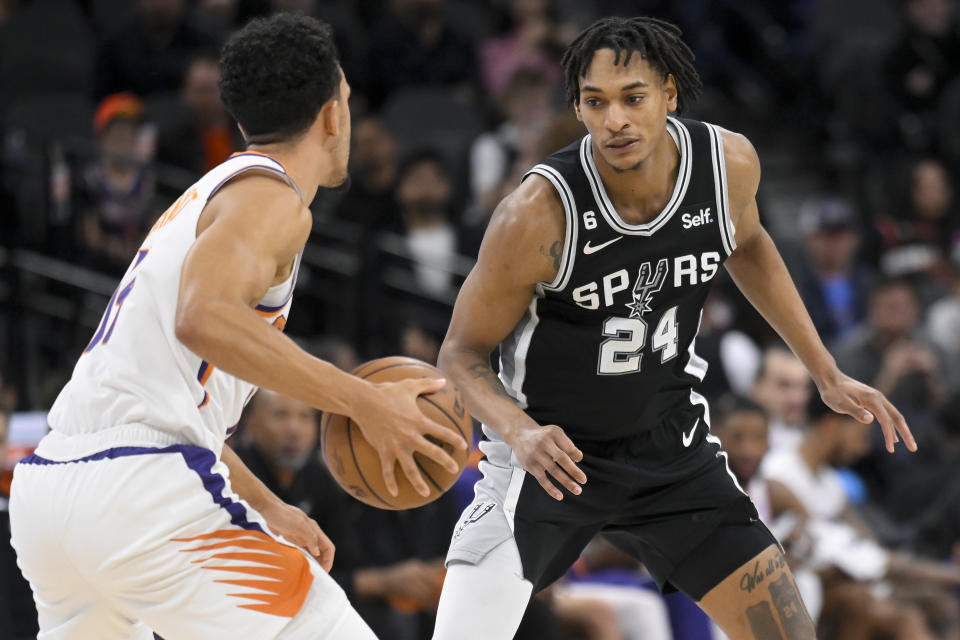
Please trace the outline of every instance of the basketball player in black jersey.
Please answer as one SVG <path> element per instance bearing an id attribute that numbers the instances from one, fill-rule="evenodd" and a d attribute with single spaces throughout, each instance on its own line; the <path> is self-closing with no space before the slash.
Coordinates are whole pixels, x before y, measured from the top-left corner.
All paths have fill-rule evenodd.
<path id="1" fill-rule="evenodd" d="M 760 224 L 755 200 L 761 171 L 756 152 L 744 136 L 699 121 L 677 119 L 701 89 L 691 53 L 673 25 L 649 18 L 607 18 L 594 23 L 573 42 L 564 57 L 570 101 L 590 135 L 539 163 L 497 209 L 484 238 L 478 262 L 460 292 L 439 363 L 463 390 L 471 409 L 485 424 L 483 478 L 475 486 L 475 497 L 454 530 L 434 640 L 505 640 L 512 638 L 531 594 L 560 578 L 596 533 L 641 561 L 664 590 L 679 589 L 691 596 L 733 640 L 808 640 L 816 634 L 779 547 L 729 469 L 718 439 L 710 434 L 708 402 L 694 391 L 707 366 L 693 351 L 703 302 L 721 265 L 807 366 L 826 404 L 865 423 L 878 419 L 890 451 L 901 436 L 911 451 L 917 446 L 900 413 L 878 392 L 842 374 L 820 341 L 774 244 Z M 490 367 L 489 353 L 499 344 L 499 376 Z"/>

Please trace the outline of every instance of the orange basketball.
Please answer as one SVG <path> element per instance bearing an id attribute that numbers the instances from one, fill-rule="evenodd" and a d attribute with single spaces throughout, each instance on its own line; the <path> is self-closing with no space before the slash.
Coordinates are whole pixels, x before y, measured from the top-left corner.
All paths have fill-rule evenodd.
<path id="1" fill-rule="evenodd" d="M 435 500 L 454 484 L 467 463 L 470 451 L 457 449 L 445 442 L 435 441 L 458 463 L 458 472 L 452 474 L 432 460 L 419 453 L 413 455 L 431 493 L 425 497 L 417 493 L 397 462 L 394 466 L 399 494 L 395 497 L 390 495 L 384 484 L 379 456 L 352 419 L 338 414 L 324 413 L 321 423 L 321 444 L 323 457 L 333 476 L 343 489 L 362 502 L 381 509 L 400 510 L 421 506 Z M 428 418 L 459 433 L 471 445 L 473 430 L 471 417 L 456 387 L 449 380 L 441 391 L 418 397 L 418 406 Z M 376 383 L 396 381 L 413 378 L 441 378 L 445 377 L 436 367 L 416 359 L 397 356 L 373 360 L 359 366 L 353 371 L 354 375 Z"/>

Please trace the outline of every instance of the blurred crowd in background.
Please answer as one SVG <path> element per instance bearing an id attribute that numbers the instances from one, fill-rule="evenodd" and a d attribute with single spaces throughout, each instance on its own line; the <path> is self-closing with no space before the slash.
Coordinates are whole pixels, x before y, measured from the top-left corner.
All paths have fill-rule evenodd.
<path id="1" fill-rule="evenodd" d="M 960 639 L 960 72 L 960 5 L 954 0 L 11 0 L 0 1 L 0 461 L 9 468 L 30 444 L 29 426 L 39 423 L 95 328 L 112 291 L 154 219 L 195 179 L 242 147 L 242 138 L 218 98 L 218 49 L 231 32 L 253 17 L 280 10 L 310 13 L 333 25 L 345 74 L 352 87 L 353 138 L 350 184 L 319 193 L 288 332 L 312 352 L 348 370 L 364 359 L 399 353 L 434 362 L 459 285 L 469 271 L 496 203 L 537 160 L 585 134 L 564 100 L 559 56 L 578 31 L 600 16 L 644 14 L 676 22 L 695 53 L 706 91 L 689 115 L 746 134 L 757 147 L 764 173 L 759 196 L 760 215 L 783 253 L 817 327 L 844 371 L 884 391 L 905 415 L 920 444 L 919 453 L 884 453 L 879 429 L 835 416 L 819 403 L 806 371 L 723 276 L 718 278 L 704 314 L 697 350 L 711 365 L 701 392 L 714 402 L 713 428 L 729 450 L 731 467 L 782 540 L 822 639 Z M 474 467 L 444 499 L 420 510 L 389 513 L 368 508 L 338 492 L 317 455 L 317 420 L 312 409 L 272 393 L 258 395 L 233 445 L 278 494 L 315 517 L 339 547 L 334 574 L 382 638 L 429 638 L 447 541 L 477 473 Z M 721 637 L 682 595 L 656 595 L 642 569 L 596 540 L 564 581 L 533 602 L 518 637 L 659 640 Z M 26 638 L 35 632 L 35 614 L 7 544 L 0 545 L 0 628 Z"/>

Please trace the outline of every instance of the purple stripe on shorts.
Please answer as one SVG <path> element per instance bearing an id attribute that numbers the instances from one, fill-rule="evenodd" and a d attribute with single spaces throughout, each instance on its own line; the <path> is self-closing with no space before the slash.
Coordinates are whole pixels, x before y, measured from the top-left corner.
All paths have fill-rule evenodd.
<path id="1" fill-rule="evenodd" d="M 109 449 L 78 459 L 66 461 L 54 461 L 32 454 L 21 460 L 19 464 L 38 465 L 59 465 L 118 458 L 137 455 L 167 453 L 180 453 L 187 466 L 199 476 L 205 489 L 211 496 L 214 502 L 231 514 L 231 524 L 249 530 L 264 531 L 258 523 L 248 521 L 245 506 L 224 495 L 226 484 L 225 479 L 211 469 L 217 460 L 215 454 L 210 450 L 190 445 L 174 445 L 163 448 L 141 447 L 118 447 Z"/>

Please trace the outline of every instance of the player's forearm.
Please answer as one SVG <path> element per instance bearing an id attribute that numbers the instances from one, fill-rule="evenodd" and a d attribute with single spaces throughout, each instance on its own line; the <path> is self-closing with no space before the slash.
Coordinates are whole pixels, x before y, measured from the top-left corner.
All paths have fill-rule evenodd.
<path id="1" fill-rule="evenodd" d="M 221 459 L 230 471 L 230 480 L 231 488 L 255 510 L 260 511 L 272 503 L 282 502 L 269 488 L 253 474 L 234 451 L 228 445 L 224 443 L 221 454 Z"/>
<path id="2" fill-rule="evenodd" d="M 363 395 L 371 391 L 369 383 L 341 371 L 329 363 L 310 356 L 282 333 L 259 318 L 252 309 L 221 302 L 214 302 L 185 313 L 177 319 L 176 335 L 181 342 L 197 355 L 221 370 L 256 385 L 292 397 L 320 410 L 351 416 Z"/>
<path id="3" fill-rule="evenodd" d="M 726 263 L 727 269 L 743 294 L 785 341 L 805 365 L 816 383 L 821 388 L 839 373 L 834 359 L 824 346 L 802 301 L 790 275 L 772 240 L 764 229 L 747 244 L 738 248 Z"/>
<path id="4" fill-rule="evenodd" d="M 454 382 L 461 391 L 473 416 L 495 431 L 508 442 L 516 430 L 525 427 L 535 427 L 536 423 L 518 406 L 515 399 L 508 393 L 500 380 L 490 366 L 489 355 L 475 349 L 460 346 L 449 341 L 444 343 L 438 359 L 438 365 Z"/>
<path id="5" fill-rule="evenodd" d="M 905 581 L 934 583 L 942 585 L 953 586 L 960 584 L 960 570 L 953 565 L 937 563 L 933 561 L 903 553 L 895 552 L 890 554 L 890 558 L 886 577 Z"/>

